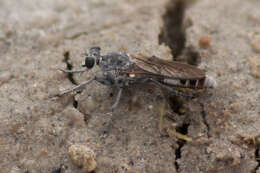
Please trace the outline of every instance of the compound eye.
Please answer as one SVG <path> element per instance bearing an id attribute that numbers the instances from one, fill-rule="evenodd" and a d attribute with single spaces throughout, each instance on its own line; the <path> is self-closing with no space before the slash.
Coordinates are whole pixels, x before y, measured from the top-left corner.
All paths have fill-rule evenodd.
<path id="1" fill-rule="evenodd" d="M 86 66 L 88 68 L 92 68 L 94 66 L 95 62 L 95 58 L 91 57 L 86 57 L 85 60 L 85 65 L 83 66 Z"/>

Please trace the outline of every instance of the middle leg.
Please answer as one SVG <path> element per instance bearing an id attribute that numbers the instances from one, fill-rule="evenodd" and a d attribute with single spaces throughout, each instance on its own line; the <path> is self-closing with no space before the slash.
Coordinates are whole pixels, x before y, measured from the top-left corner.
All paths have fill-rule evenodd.
<path id="1" fill-rule="evenodd" d="M 112 121 L 113 115 L 114 110 L 116 109 L 120 101 L 120 99 L 122 95 L 123 88 L 120 88 L 118 94 L 117 94 L 115 103 L 113 104 L 111 108 L 111 112 L 107 113 L 110 115 L 108 121 L 106 123 L 105 130 L 104 128 L 104 133 L 108 133 L 111 121 Z"/>

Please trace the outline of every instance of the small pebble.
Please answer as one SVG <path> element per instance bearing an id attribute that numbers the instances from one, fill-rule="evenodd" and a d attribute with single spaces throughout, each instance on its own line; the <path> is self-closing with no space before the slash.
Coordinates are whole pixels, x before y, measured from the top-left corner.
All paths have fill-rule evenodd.
<path id="1" fill-rule="evenodd" d="M 226 118 L 230 117 L 231 113 L 230 115 L 230 112 L 227 110 L 223 112 L 223 117 Z"/>
<path id="2" fill-rule="evenodd" d="M 252 77 L 253 76 L 257 78 L 260 78 L 260 57 L 254 57 L 250 59 L 250 64 Z"/>
<path id="3" fill-rule="evenodd" d="M 9 81 L 11 79 L 12 75 L 10 72 L 6 71 L 7 72 L 0 72 L 0 86 L 5 83 Z"/>
<path id="4" fill-rule="evenodd" d="M 251 45 L 253 49 L 256 53 L 260 53 L 260 36 L 252 40 Z"/>
<path id="5" fill-rule="evenodd" d="M 240 87 L 238 83 L 234 82 L 233 81 L 233 86 L 235 89 L 239 89 Z"/>
<path id="6" fill-rule="evenodd" d="M 200 37 L 199 41 L 199 45 L 202 47 L 206 47 L 210 46 L 211 41 L 211 37 L 209 36 L 204 36 Z"/>
<path id="7" fill-rule="evenodd" d="M 6 38 L 10 38 L 13 34 L 13 31 L 11 30 L 7 30 L 5 33 Z"/>
<path id="8" fill-rule="evenodd" d="M 86 173 L 94 171 L 96 168 L 97 167 L 96 156 L 94 152 L 94 151 L 87 147 L 83 145 L 75 144 L 76 145 L 71 145 L 69 148 L 69 154 L 74 164 L 81 168 Z"/>
<path id="9" fill-rule="evenodd" d="M 40 153 L 41 156 L 46 156 L 47 154 L 47 150 L 43 149 L 42 149 Z"/>
<path id="10" fill-rule="evenodd" d="M 239 104 L 235 103 L 232 103 L 230 106 L 232 111 L 236 113 L 239 112 L 240 108 L 239 110 Z"/>

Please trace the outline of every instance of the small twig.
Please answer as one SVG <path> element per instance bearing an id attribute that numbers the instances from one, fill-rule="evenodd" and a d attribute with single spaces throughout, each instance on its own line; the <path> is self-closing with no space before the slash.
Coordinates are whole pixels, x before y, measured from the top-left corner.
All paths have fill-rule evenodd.
<path id="1" fill-rule="evenodd" d="M 179 139 L 189 142 L 192 141 L 192 138 L 189 137 L 180 133 L 175 131 L 176 130 L 167 129 L 167 134 L 168 132 L 169 136 L 178 138 Z"/>

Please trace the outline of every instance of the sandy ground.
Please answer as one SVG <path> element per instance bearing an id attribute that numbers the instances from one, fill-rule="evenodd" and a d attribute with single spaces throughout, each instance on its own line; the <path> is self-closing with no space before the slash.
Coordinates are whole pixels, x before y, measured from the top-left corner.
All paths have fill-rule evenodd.
<path id="1" fill-rule="evenodd" d="M 191 2 L 162 0 L 158 1 L 141 0 L 137 1 L 133 0 L 120 1 L 114 0 L 65 1 L 1 0 L 0 5 L 0 173 L 67 173 L 84 172 L 74 164 L 68 152 L 70 146 L 75 144 L 87 147 L 95 153 L 97 165 L 95 173 L 124 172 L 156 173 L 160 172 L 199 173 L 217 172 L 222 173 L 259 173 L 260 115 L 260 0 L 234 0 L 224 1 L 200 0 Z M 122 99 L 113 119 L 109 134 L 103 135 L 104 126 L 108 119 L 107 113 L 115 98 L 117 90 L 97 83 L 92 83 L 79 93 L 73 93 L 58 99 L 49 97 L 90 78 L 99 73 L 99 69 L 95 68 L 85 74 L 68 76 L 57 70 L 57 68 L 70 69 L 79 69 L 84 59 L 81 55 L 92 46 L 101 46 L 103 54 L 113 51 L 125 51 L 131 54 L 155 55 L 164 59 L 174 59 L 196 64 L 217 80 L 218 85 L 217 89 L 202 91 L 197 98 L 188 101 L 174 97 L 169 100 L 171 106 L 167 106 L 160 90 L 150 86 L 135 86 L 124 91 Z M 192 139 L 192 141 L 186 141 L 168 135 L 163 128 L 167 126 Z M 163 124 L 160 120 L 161 113 L 165 114 Z"/>

